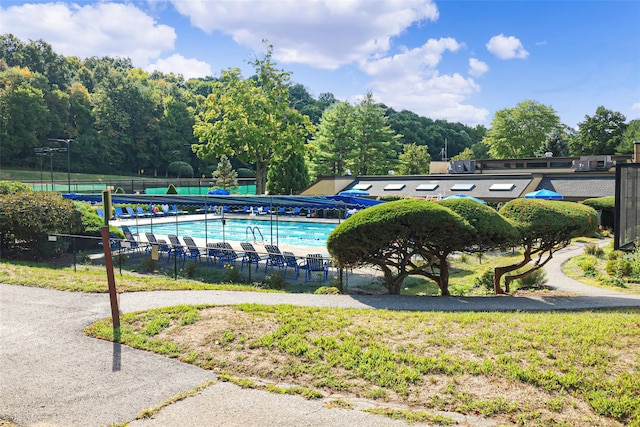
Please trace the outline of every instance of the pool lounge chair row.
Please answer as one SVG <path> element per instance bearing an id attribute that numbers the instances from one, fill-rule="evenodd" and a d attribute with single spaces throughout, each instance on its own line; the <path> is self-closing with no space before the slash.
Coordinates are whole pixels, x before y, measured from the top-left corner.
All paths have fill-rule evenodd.
<path id="1" fill-rule="evenodd" d="M 147 210 L 140 206 L 136 206 L 135 208 L 128 206 L 124 207 L 118 206 L 114 206 L 115 215 L 111 218 L 118 219 L 148 218 L 157 217 L 183 215 L 188 213 L 187 211 L 179 210 L 175 204 L 170 206 L 165 204 L 161 206 L 161 209 L 157 208 L 150 204 L 149 203 Z M 102 217 L 104 217 L 104 213 L 103 209 L 96 209 L 97 214 Z"/>
<path id="2" fill-rule="evenodd" d="M 243 252 L 238 252 L 227 242 L 208 243 L 206 248 L 199 248 L 190 236 L 182 237 L 183 244 L 178 236 L 168 235 L 169 242 L 156 238 L 153 233 L 145 233 L 148 244 L 144 247 L 147 254 L 157 250 L 159 260 L 166 254 L 168 263 L 173 259 L 183 265 L 187 259 L 198 261 L 205 257 L 206 263 L 220 268 L 230 264 L 235 267 L 240 260 L 240 271 L 244 270 L 245 266 L 255 266 L 255 272 L 259 270 L 260 264 L 264 262 L 264 274 L 268 273 L 269 269 L 277 268 L 283 271 L 283 275 L 286 279 L 288 270 L 292 268 L 295 273 L 294 280 L 298 280 L 301 271 L 305 272 L 305 283 L 314 280 L 314 275 L 318 275 L 323 282 L 327 282 L 329 270 L 329 264 L 322 254 L 310 254 L 300 260 L 291 252 L 286 251 L 282 252 L 276 245 L 265 245 L 268 254 L 260 254 L 251 243 L 245 242 L 241 243 Z"/>

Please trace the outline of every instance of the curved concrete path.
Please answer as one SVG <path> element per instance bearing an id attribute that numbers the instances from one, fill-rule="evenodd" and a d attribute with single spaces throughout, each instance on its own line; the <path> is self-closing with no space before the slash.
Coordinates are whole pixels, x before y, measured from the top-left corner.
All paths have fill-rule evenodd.
<path id="1" fill-rule="evenodd" d="M 0 284 L 0 420 L 10 420 L 21 426 L 100 426 L 129 421 L 144 410 L 158 405 L 170 398 L 216 377 L 211 372 L 160 356 L 121 345 L 86 337 L 82 331 L 85 326 L 110 315 L 108 294 L 82 294 Z M 582 252 L 581 246 L 560 251 L 546 267 L 550 285 L 579 296 L 553 297 L 434 297 L 277 294 L 211 291 L 143 292 L 120 295 L 120 310 L 124 312 L 180 304 L 235 304 L 245 302 L 352 308 L 379 308 L 401 310 L 467 311 L 558 310 L 640 306 L 640 297 L 585 286 L 562 275 L 559 267 L 563 261 Z M 352 410 L 328 409 L 319 402 L 253 390 L 244 390 L 231 384 L 220 382 L 208 387 L 198 395 L 167 406 L 152 419 L 131 422 L 129 426 L 336 426 L 405 426 L 403 422 Z M 459 425 L 492 425 L 481 420 L 462 417 Z"/>

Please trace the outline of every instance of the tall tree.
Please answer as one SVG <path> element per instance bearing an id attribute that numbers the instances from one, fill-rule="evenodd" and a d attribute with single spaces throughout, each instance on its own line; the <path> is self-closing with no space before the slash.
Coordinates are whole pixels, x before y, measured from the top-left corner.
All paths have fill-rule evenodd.
<path id="1" fill-rule="evenodd" d="M 255 78 L 243 80 L 239 69 L 231 69 L 224 72 L 219 81 L 214 83 L 212 94 L 207 97 L 194 125 L 194 133 L 200 143 L 193 146 L 194 152 L 202 159 L 211 160 L 223 154 L 235 157 L 249 167 L 254 164 L 256 173 L 256 194 L 264 194 L 266 190 L 267 173 L 273 158 L 283 158 L 285 153 L 303 153 L 305 139 L 314 129 L 308 117 L 304 116 L 289 106 L 289 73 L 275 68 L 272 58 L 272 50 L 270 46 L 265 56 L 252 62 L 256 72 Z"/>
<path id="2" fill-rule="evenodd" d="M 426 146 L 418 146 L 414 144 L 405 144 L 403 152 L 399 156 L 399 163 L 398 172 L 403 175 L 409 175 L 428 174 L 430 170 L 431 157 Z"/>
<path id="3" fill-rule="evenodd" d="M 313 165 L 314 176 L 344 175 L 346 170 L 352 162 L 354 155 L 355 136 L 354 129 L 354 107 L 346 102 L 339 102 L 333 104 L 325 110 L 313 138 L 310 142 L 308 153 Z"/>
<path id="4" fill-rule="evenodd" d="M 568 140 L 564 137 L 563 133 L 558 129 L 554 129 L 547 137 L 535 154 L 538 157 L 544 157 L 548 153 L 552 153 L 552 157 L 565 157 L 569 155 L 569 144 Z"/>
<path id="5" fill-rule="evenodd" d="M 617 148 L 622 141 L 622 138 L 627 126 L 625 122 L 627 118 L 622 114 L 599 106 L 596 110 L 595 115 L 591 117 L 587 115 L 584 121 L 578 124 L 578 137 L 574 142 L 572 149 L 576 154 L 585 155 L 600 155 L 615 154 Z"/>
<path id="6" fill-rule="evenodd" d="M 384 108 L 375 102 L 371 93 L 367 93 L 361 102 L 356 106 L 354 116 L 355 162 L 352 166 L 356 174 L 360 175 L 377 174 L 384 174 L 397 163 L 395 146 L 401 137 L 388 125 Z"/>
<path id="7" fill-rule="evenodd" d="M 223 154 L 220 158 L 216 171 L 213 172 L 212 176 L 214 180 L 212 184 L 220 188 L 231 191 L 238 189 L 238 180 L 237 182 L 238 174 L 232 167 L 231 163 L 226 155 Z"/>
<path id="8" fill-rule="evenodd" d="M 268 174 L 267 189 L 269 194 L 281 194 L 285 195 L 294 194 L 298 194 L 303 190 L 309 186 L 309 175 L 307 166 L 303 154 L 294 153 L 284 159 L 274 159 Z"/>
<path id="9" fill-rule="evenodd" d="M 634 150 L 634 141 L 640 141 L 640 119 L 636 119 L 630 121 L 624 133 L 621 144 L 617 148 L 617 152 L 621 154 L 632 154 Z"/>
<path id="10" fill-rule="evenodd" d="M 492 127 L 483 138 L 483 143 L 488 146 L 490 155 L 494 158 L 519 158 L 534 157 L 536 152 L 553 130 L 561 128 L 560 120 L 552 107 L 546 106 L 535 101 L 528 100 L 520 103 L 514 108 L 509 108 L 497 111 L 492 121 Z"/>

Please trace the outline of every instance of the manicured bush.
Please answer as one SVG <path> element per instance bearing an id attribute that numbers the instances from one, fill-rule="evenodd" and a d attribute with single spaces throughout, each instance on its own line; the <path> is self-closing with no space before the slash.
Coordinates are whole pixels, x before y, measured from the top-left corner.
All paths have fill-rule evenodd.
<path id="1" fill-rule="evenodd" d="M 62 253 L 68 245 L 70 241 L 61 238 L 54 242 L 48 241 L 48 234 L 77 234 L 83 230 L 82 218 L 80 212 L 75 209 L 73 202 L 63 199 L 60 194 L 48 192 L 22 191 L 12 194 L 0 195 L 0 243 L 3 257 L 26 258 L 36 259 L 40 257 L 50 257 Z"/>
<path id="2" fill-rule="evenodd" d="M 607 196 L 603 197 L 584 199 L 581 203 L 594 209 L 600 212 L 600 223 L 602 227 L 607 228 L 613 230 L 615 225 L 615 200 L 614 196 Z"/>
<path id="3" fill-rule="evenodd" d="M 519 232 L 518 245 L 524 249 L 522 260 L 509 266 L 500 266 L 495 268 L 495 280 L 494 284 L 496 293 L 501 293 L 500 281 L 504 275 L 507 292 L 510 282 L 520 278 L 534 270 L 537 266 L 523 272 L 507 275 L 509 273 L 520 271 L 532 261 L 534 256 L 539 257 L 538 265 L 543 265 L 551 259 L 554 252 L 569 245 L 574 237 L 590 236 L 596 232 L 598 227 L 598 216 L 595 210 L 585 205 L 569 202 L 519 198 L 509 201 L 500 209 L 499 213 L 511 221 Z"/>
<path id="4" fill-rule="evenodd" d="M 525 276 L 517 280 L 518 285 L 518 289 L 540 289 L 544 288 L 547 281 L 546 273 L 544 269 L 539 269 L 533 271 Z"/>
<path id="5" fill-rule="evenodd" d="M 380 269 L 384 275 L 384 284 L 391 294 L 400 294 L 403 280 L 410 275 L 421 275 L 437 282 L 442 295 L 449 295 L 448 284 L 448 268 L 447 257 L 453 252 L 463 249 L 473 238 L 475 230 L 466 220 L 450 209 L 436 203 L 416 200 L 402 200 L 382 204 L 367 208 L 355 214 L 336 227 L 328 238 L 327 247 L 336 264 L 341 267 L 355 267 L 365 265 L 371 265 Z"/>
<path id="6" fill-rule="evenodd" d="M 255 178 L 255 173 L 253 170 L 246 168 L 239 168 L 236 170 L 238 178 Z"/>
<path id="7" fill-rule="evenodd" d="M 166 194 L 178 194 L 176 187 L 172 184 L 169 184 Z"/>
<path id="8" fill-rule="evenodd" d="M 597 273 L 596 266 L 597 268 L 597 260 L 595 256 L 591 255 L 587 255 L 582 259 L 578 262 L 578 266 L 584 271 L 585 276 L 591 277 L 595 277 Z"/>

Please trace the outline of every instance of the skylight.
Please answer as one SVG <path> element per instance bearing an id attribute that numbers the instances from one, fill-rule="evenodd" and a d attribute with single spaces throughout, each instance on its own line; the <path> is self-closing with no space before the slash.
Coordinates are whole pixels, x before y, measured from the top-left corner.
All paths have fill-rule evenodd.
<path id="1" fill-rule="evenodd" d="M 362 184 L 357 184 L 352 188 L 359 190 L 367 190 L 372 187 L 372 184 L 366 183 L 360 183 Z"/>
<path id="2" fill-rule="evenodd" d="M 495 183 L 497 184 L 492 184 L 490 188 L 488 189 L 491 191 L 509 191 L 513 190 L 516 186 L 512 183 Z"/>
<path id="3" fill-rule="evenodd" d="M 429 183 L 427 184 L 421 184 L 416 187 L 416 191 L 432 191 L 436 190 L 439 186 L 439 184 L 435 183 Z"/>
<path id="4" fill-rule="evenodd" d="M 454 184 L 451 188 L 452 191 L 469 191 L 474 189 L 475 188 L 475 184 Z"/>
<path id="5" fill-rule="evenodd" d="M 405 186 L 405 184 L 389 184 L 383 188 L 386 191 L 397 191 L 402 190 Z"/>

